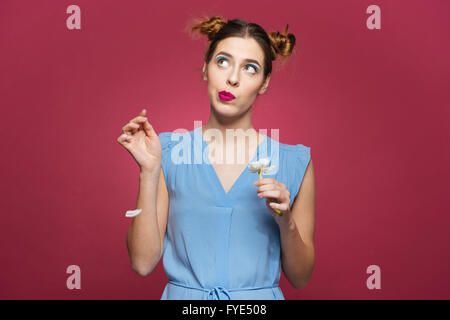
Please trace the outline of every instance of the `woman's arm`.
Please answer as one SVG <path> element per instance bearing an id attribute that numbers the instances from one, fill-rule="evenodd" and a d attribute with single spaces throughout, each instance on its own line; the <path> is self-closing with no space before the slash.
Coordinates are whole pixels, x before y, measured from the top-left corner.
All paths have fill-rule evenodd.
<path id="1" fill-rule="evenodd" d="M 168 209 L 168 195 L 165 183 L 164 175 L 162 169 L 158 168 L 157 170 L 150 172 L 140 172 L 139 178 L 140 180 L 139 187 L 139 191 L 136 208 L 142 209 L 142 212 L 134 218 L 130 225 L 127 235 L 127 247 L 132 268 L 138 275 L 145 276 L 151 273 L 157 265 L 161 257 L 167 221 Z"/>
<path id="2" fill-rule="evenodd" d="M 314 238 L 315 210 L 315 180 L 312 159 L 311 159 L 306 171 L 299 191 L 290 211 L 291 216 L 290 223 L 286 225 L 280 225 L 280 231 L 282 255 L 282 268 L 285 275 L 288 280 L 295 289 L 302 289 L 309 281 L 313 271 L 315 262 Z"/>

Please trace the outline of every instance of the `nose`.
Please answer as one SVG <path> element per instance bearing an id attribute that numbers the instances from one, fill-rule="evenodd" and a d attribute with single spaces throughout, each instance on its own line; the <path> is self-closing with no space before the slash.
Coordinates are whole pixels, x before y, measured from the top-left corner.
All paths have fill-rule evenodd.
<path id="1" fill-rule="evenodd" d="M 233 87 L 237 87 L 239 84 L 239 80 L 238 73 L 239 71 L 235 69 L 233 69 L 230 73 L 227 80 L 227 84 Z"/>
<path id="2" fill-rule="evenodd" d="M 227 82 L 227 84 L 231 86 L 232 87 L 237 87 L 238 85 L 238 81 L 234 80 L 230 80 L 230 78 Z"/>

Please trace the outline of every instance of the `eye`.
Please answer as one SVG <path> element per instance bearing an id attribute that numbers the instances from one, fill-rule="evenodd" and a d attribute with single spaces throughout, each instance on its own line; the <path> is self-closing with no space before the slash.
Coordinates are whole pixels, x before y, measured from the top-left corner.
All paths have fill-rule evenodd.
<path id="1" fill-rule="evenodd" d="M 217 59 L 217 63 L 221 66 L 224 66 L 220 63 L 223 61 L 227 61 L 228 62 L 226 58 L 221 57 Z"/>
<path id="2" fill-rule="evenodd" d="M 254 72 L 250 72 L 252 73 L 256 73 L 258 69 L 257 67 L 251 64 L 247 64 L 246 67 L 249 67 L 254 69 Z"/>
<path id="3" fill-rule="evenodd" d="M 228 64 L 228 59 L 222 56 L 216 59 L 216 63 L 217 62 L 219 66 L 227 66 L 222 64 L 222 61 L 226 61 Z M 248 64 L 245 66 L 248 71 L 248 68 L 253 68 L 254 71 L 249 72 L 253 74 L 254 74 L 258 71 L 258 67 L 252 64 Z"/>

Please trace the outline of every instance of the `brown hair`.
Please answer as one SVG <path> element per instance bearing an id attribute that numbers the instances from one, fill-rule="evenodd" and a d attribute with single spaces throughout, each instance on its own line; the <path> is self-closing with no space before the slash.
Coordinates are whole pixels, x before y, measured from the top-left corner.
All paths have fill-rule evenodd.
<path id="1" fill-rule="evenodd" d="M 256 40 L 264 52 L 264 81 L 272 71 L 272 61 L 276 59 L 278 54 L 286 60 L 292 53 L 295 45 L 296 39 L 292 33 L 287 33 L 289 25 L 287 25 L 283 34 L 277 31 L 268 33 L 260 26 L 254 23 L 250 23 L 241 19 L 236 19 L 227 21 L 215 14 L 214 16 L 200 20 L 198 19 L 194 20 L 193 25 L 190 30 L 191 34 L 197 30 L 201 33 L 208 36 L 209 43 L 206 49 L 204 60 L 208 64 L 219 41 L 229 37 L 239 37 L 246 38 L 250 37 Z"/>

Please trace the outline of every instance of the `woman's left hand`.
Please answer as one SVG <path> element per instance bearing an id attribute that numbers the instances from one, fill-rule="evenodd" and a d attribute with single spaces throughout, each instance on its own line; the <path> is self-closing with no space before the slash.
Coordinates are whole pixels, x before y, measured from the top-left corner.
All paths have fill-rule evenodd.
<path id="1" fill-rule="evenodd" d="M 290 193 L 287 189 L 286 185 L 272 178 L 263 178 L 255 181 L 254 185 L 259 187 L 256 189 L 257 195 L 261 198 L 266 198 L 266 205 L 274 217 L 276 221 L 279 225 L 283 224 L 288 224 L 291 218 L 290 211 Z M 278 209 L 281 213 L 281 217 L 276 213 L 274 209 Z M 269 203 L 268 199 L 273 200 Z"/>

